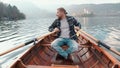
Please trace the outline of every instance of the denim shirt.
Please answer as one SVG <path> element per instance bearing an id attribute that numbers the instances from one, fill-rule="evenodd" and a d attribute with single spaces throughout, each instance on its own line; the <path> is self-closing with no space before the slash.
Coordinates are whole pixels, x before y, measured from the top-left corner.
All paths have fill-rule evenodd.
<path id="1" fill-rule="evenodd" d="M 68 24 L 69 24 L 69 28 L 70 32 L 69 34 L 71 39 L 77 40 L 76 31 L 75 33 L 74 26 L 78 26 L 81 30 L 81 25 L 74 17 L 70 16 L 66 16 Z M 55 29 L 53 28 L 58 28 L 60 31 L 60 32 L 58 32 L 57 36 L 58 34 L 57 38 L 58 37 L 61 35 L 61 29 L 60 28 L 61 26 L 60 19 L 56 19 L 52 24 L 51 27 L 50 25 L 48 30 L 51 32 Z"/>

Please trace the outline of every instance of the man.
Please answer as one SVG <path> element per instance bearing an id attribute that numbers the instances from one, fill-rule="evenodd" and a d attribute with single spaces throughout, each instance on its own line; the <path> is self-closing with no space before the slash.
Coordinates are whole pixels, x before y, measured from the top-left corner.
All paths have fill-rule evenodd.
<path id="1" fill-rule="evenodd" d="M 82 28 L 81 27 L 80 23 L 77 22 L 75 18 L 71 16 L 67 16 L 67 13 L 65 9 L 63 8 L 58 8 L 57 10 L 57 14 L 55 15 L 59 18 L 55 20 L 49 28 L 49 31 L 52 32 L 53 31 L 58 32 L 58 38 L 51 43 L 51 47 L 53 47 L 60 55 L 66 59 L 68 59 L 68 56 L 73 52 L 78 50 L 78 43 L 74 40 L 77 40 L 77 38 L 74 28 L 78 29 Z M 69 48 L 66 50 L 64 50 L 60 47 L 63 45 L 67 45 Z"/>

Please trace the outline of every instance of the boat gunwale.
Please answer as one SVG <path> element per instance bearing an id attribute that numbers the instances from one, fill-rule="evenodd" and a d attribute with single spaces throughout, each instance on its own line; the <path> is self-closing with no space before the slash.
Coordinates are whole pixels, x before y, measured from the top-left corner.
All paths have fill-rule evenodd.
<path id="1" fill-rule="evenodd" d="M 40 42 L 45 38 L 43 38 L 38 41 L 37 42 L 34 46 L 34 44 L 30 45 L 32 46 L 24 52 L 19 56 L 18 55 L 17 59 L 16 59 L 7 67 L 10 68 L 16 64 L 16 62 L 21 61 L 21 58 L 25 56 L 27 53 L 33 49 L 34 49 L 34 48 L 38 43 L 39 45 L 39 41 Z"/>
<path id="2" fill-rule="evenodd" d="M 119 65 L 120 68 L 120 61 L 119 61 L 109 53 L 103 48 L 102 47 L 98 45 L 98 43 L 93 40 L 86 35 L 84 35 L 81 31 L 80 36 L 81 36 L 85 39 L 89 41 L 91 43 L 95 45 L 91 45 L 100 52 L 101 52 L 108 58 L 110 58 L 108 59 L 112 61 L 115 66 L 116 64 Z M 88 32 L 87 34 L 89 35 Z"/>

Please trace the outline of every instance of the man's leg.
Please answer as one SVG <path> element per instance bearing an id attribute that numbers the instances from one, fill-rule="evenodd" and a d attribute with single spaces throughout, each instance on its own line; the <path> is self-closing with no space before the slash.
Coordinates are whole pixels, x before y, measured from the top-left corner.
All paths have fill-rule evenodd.
<path id="1" fill-rule="evenodd" d="M 67 41 L 67 45 L 70 47 L 65 51 L 69 54 L 71 54 L 73 52 L 78 50 L 78 45 L 79 45 L 75 40 L 69 39 Z"/>
<path id="2" fill-rule="evenodd" d="M 55 40 L 51 43 L 51 46 L 62 56 L 66 59 L 67 59 L 68 53 L 65 52 L 67 51 L 65 51 L 60 47 L 64 44 L 65 40 L 63 38 L 59 38 Z"/>

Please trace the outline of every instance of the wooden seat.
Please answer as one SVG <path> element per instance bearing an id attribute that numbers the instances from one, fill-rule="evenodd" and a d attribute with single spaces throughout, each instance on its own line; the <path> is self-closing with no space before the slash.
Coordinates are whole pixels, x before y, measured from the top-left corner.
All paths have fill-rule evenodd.
<path id="1" fill-rule="evenodd" d="M 53 64 L 50 66 L 57 68 L 55 67 L 62 68 L 80 68 L 79 65 L 59 65 Z"/>
<path id="2" fill-rule="evenodd" d="M 79 48 L 83 47 L 84 48 L 88 48 L 92 46 L 90 45 L 84 44 L 80 44 Z M 62 45 L 64 46 L 60 46 L 65 50 L 69 48 L 70 47 L 66 45 Z M 46 46 L 50 47 L 51 44 L 41 44 L 42 46 Z"/>
<path id="3" fill-rule="evenodd" d="M 45 66 L 33 65 L 29 65 L 25 68 L 53 68 L 50 66 Z"/>
<path id="4" fill-rule="evenodd" d="M 25 68 L 79 68 L 79 66 L 77 65 L 54 65 L 54 64 L 50 66 L 46 66 L 34 65 L 29 65 Z"/>

